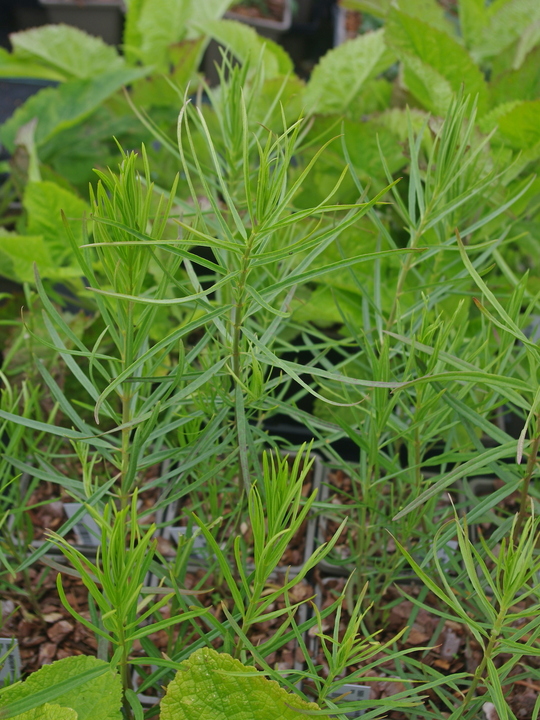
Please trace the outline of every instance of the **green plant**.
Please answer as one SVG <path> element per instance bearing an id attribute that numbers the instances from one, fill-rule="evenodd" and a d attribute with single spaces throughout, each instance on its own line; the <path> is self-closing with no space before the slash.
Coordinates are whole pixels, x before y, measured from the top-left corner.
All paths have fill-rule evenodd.
<path id="1" fill-rule="evenodd" d="M 180 665 L 178 672 L 167 688 L 167 692 L 161 704 L 161 714 L 164 720 L 194 720 L 202 715 L 226 718 L 240 717 L 245 714 L 254 720 L 299 720 L 304 717 L 306 712 L 320 711 L 315 703 L 308 703 L 292 693 L 288 693 L 276 683 L 265 678 L 264 674 L 244 665 L 226 653 L 219 653 L 209 648 L 204 648 L 191 655 L 189 659 Z M 327 716 L 319 715 L 324 720 Z"/>
<path id="2" fill-rule="evenodd" d="M 469 681 L 457 707 L 451 708 L 450 719 L 475 718 L 487 696 L 475 694 L 481 684 L 501 718 L 515 718 L 505 699 L 503 687 L 520 679 L 520 674 L 512 672 L 526 655 L 538 655 L 536 641 L 540 634 L 538 615 L 538 596 L 537 575 L 540 567 L 536 550 L 539 524 L 531 505 L 532 515 L 524 523 L 521 535 L 517 537 L 515 531 L 521 516 L 515 516 L 510 532 L 503 538 L 497 550 L 483 541 L 479 549 L 470 541 L 466 521 L 452 523 L 457 535 L 464 566 L 461 578 L 462 586 L 450 581 L 439 560 L 435 558 L 440 584 L 436 583 L 419 565 L 404 548 L 400 548 L 416 573 L 441 602 L 443 606 L 430 609 L 441 616 L 459 619 L 482 648 L 482 659 Z M 440 541 L 442 527 L 434 538 L 434 558 Z M 538 674 L 530 668 L 525 675 L 529 678 Z M 502 655 L 503 663 L 496 662 L 496 658 Z"/>
<path id="3" fill-rule="evenodd" d="M 78 656 L 65 659 L 44 667 L 31 675 L 22 683 L 17 683 L 0 690 L 0 715 L 5 718 L 16 718 L 20 720 L 54 720 L 81 720 L 92 718 L 99 720 L 120 720 L 121 716 L 121 686 L 119 676 L 109 664 L 92 657 Z"/>

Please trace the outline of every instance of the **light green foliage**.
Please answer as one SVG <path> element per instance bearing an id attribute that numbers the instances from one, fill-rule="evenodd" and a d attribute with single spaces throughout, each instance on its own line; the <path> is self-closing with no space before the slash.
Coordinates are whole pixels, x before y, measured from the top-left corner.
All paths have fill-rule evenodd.
<path id="1" fill-rule="evenodd" d="M 56 134 L 79 123 L 97 109 L 102 103 L 123 86 L 145 75 L 147 70 L 121 68 L 112 70 L 89 79 L 76 80 L 65 83 L 56 88 L 47 88 L 40 91 L 19 108 L 14 114 L 0 129 L 0 138 L 9 150 L 14 150 L 16 134 L 19 128 L 34 118 L 39 118 L 35 135 L 37 144 L 41 145 L 52 138 Z"/>
<path id="2" fill-rule="evenodd" d="M 471 51 L 473 56 L 479 61 L 492 57 L 502 52 L 516 41 L 532 26 L 540 21 L 540 6 L 536 0 L 495 0 L 485 11 L 485 22 L 476 25 L 476 30 L 480 32 Z"/>
<path id="3" fill-rule="evenodd" d="M 23 682 L 9 687 L 0 694 L 0 710 L 7 710 L 26 701 L 30 704 L 26 713 L 13 716 L 22 720 L 48 720 L 53 717 L 54 706 L 71 709 L 71 712 L 62 712 L 58 717 L 67 720 L 121 720 L 121 686 L 119 677 L 105 662 L 89 656 L 77 656 L 64 659 L 45 666 L 33 673 Z M 42 710 L 41 706 L 48 702 L 52 704 Z M 32 708 L 39 708 L 34 715 Z M 45 699 L 48 694 L 51 700 Z M 90 677 L 86 681 L 85 674 Z"/>
<path id="4" fill-rule="evenodd" d="M 62 217 L 62 212 L 70 224 L 76 243 L 81 244 L 83 236 L 82 227 L 83 217 L 89 218 L 89 205 L 71 192 L 50 181 L 29 182 L 26 187 L 23 202 L 28 215 L 27 231 L 33 235 L 42 235 L 54 261 L 59 267 L 66 264 L 66 260 L 72 258 L 72 252 L 67 232 Z"/>
<path id="5" fill-rule="evenodd" d="M 278 45 L 267 38 L 263 38 L 251 27 L 232 20 L 218 20 L 210 19 L 203 23 L 198 16 L 191 24 L 201 32 L 205 32 L 225 47 L 242 62 L 257 65 L 260 59 L 266 77 L 270 78 L 291 73 L 293 68 L 291 60 L 287 53 Z"/>
<path id="6" fill-rule="evenodd" d="M 124 42 L 127 58 L 132 62 L 139 60 L 162 72 L 166 72 L 171 48 L 176 44 L 184 40 L 192 40 L 208 35 L 207 24 L 218 20 L 232 3 L 232 0 L 205 0 L 204 4 L 193 0 L 131 0 L 128 6 L 127 18 L 124 34 Z"/>
<path id="7" fill-rule="evenodd" d="M 239 661 L 224 653 L 218 653 L 210 648 L 202 648 L 191 655 L 189 659 L 182 664 L 180 670 L 168 686 L 166 695 L 161 704 L 161 720 L 199 720 L 203 717 L 207 720 L 305 720 L 305 712 L 321 710 L 315 703 L 308 703 L 297 696 L 287 692 L 275 682 L 267 679 L 251 667 L 247 667 Z M 328 720 L 327 716 L 319 715 L 322 720 Z"/>
<path id="8" fill-rule="evenodd" d="M 425 89 L 418 98 L 429 108 L 441 115 L 449 106 L 443 102 L 435 75 L 429 72 L 434 71 L 444 78 L 453 92 L 458 92 L 463 84 L 466 93 L 479 96 L 479 108 L 483 109 L 487 99 L 487 88 L 481 72 L 463 47 L 447 33 L 414 16 L 394 7 L 388 14 L 386 26 L 387 41 L 403 60 L 406 69 L 405 76 L 406 83 L 412 83 L 411 90 L 416 94 L 419 90 L 418 78 L 419 73 Z M 423 65 L 430 69 L 421 72 Z M 429 99 L 435 95 L 438 100 Z"/>
<path id="9" fill-rule="evenodd" d="M 34 282 L 33 262 L 35 262 L 46 277 L 58 278 L 60 269 L 55 267 L 46 244 L 42 236 L 21 235 L 0 229 L 0 259 L 3 275 L 16 279 L 21 282 Z"/>
<path id="10" fill-rule="evenodd" d="M 309 111 L 323 113 L 343 113 L 359 93 L 367 80 L 378 75 L 391 65 L 395 57 L 385 43 L 385 32 L 381 30 L 363 35 L 328 52 L 315 68 L 306 89 L 305 102 Z M 339 82 L 335 81 L 339 76 Z"/>
<path id="11" fill-rule="evenodd" d="M 129 49 L 138 59 L 147 64 L 152 65 L 161 71 L 165 70 L 169 46 L 184 39 L 186 34 L 186 23 L 190 16 L 192 3 L 190 0 L 153 0 L 141 3 L 137 18 L 128 25 L 126 41 Z M 137 46 L 133 41 L 135 36 L 138 42 Z M 134 24 L 136 29 L 132 29 Z"/>
<path id="12" fill-rule="evenodd" d="M 526 101 L 516 105 L 506 113 L 499 118 L 498 123 L 501 133 L 511 146 L 517 149 L 525 150 L 537 145 L 540 141 L 540 99 L 533 101 Z"/>
<path id="13" fill-rule="evenodd" d="M 42 706 L 15 716 L 15 720 L 78 720 L 78 715 L 76 711 L 70 708 L 62 707 L 58 705 L 46 703 Z"/>
<path id="14" fill-rule="evenodd" d="M 61 75 L 63 80 L 93 78 L 97 75 L 121 69 L 125 63 L 115 49 L 99 38 L 90 35 L 74 27 L 66 25 L 48 25 L 10 35 L 10 40 L 13 47 L 12 57 L 14 61 L 37 64 L 41 63 Z"/>

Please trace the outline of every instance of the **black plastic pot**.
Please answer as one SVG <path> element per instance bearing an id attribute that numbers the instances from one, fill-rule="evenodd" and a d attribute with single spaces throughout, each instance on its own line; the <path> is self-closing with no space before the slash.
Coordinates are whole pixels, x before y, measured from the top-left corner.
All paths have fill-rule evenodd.
<path id="1" fill-rule="evenodd" d="M 107 43 L 113 45 L 119 45 L 122 39 L 124 4 L 121 0 L 40 0 L 41 4 L 46 8 L 49 22 L 54 24 L 63 23 L 76 27 L 92 35 L 100 37 Z"/>
<path id="2" fill-rule="evenodd" d="M 11 117 L 16 110 L 30 97 L 44 88 L 59 85 L 54 81 L 37 79 L 15 78 L 0 78 L 0 124 L 2 124 Z"/>

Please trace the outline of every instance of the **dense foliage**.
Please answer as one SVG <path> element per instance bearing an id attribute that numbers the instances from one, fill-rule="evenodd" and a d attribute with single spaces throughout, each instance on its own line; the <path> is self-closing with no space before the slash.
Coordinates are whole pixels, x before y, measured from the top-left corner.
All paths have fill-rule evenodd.
<path id="1" fill-rule="evenodd" d="M 0 75 L 51 79 L 0 128 L 0 139 L 12 154 L 2 189 L 1 274 L 20 283 L 23 295 L 5 296 L 0 407 L 0 547 L 2 596 L 20 602 L 27 617 L 46 623 L 41 604 L 48 578 L 58 572 L 57 596 L 74 621 L 92 636 L 98 659 L 67 658 L 0 692 L 0 717 L 87 717 L 89 706 L 76 702 L 76 687 L 116 699 L 91 717 L 154 717 L 163 685 L 162 718 L 275 717 L 274 700 L 285 719 L 316 711 L 338 717 L 365 708 L 367 717 L 476 719 L 488 700 L 501 718 L 515 718 L 514 693 L 539 678 L 538 450 L 540 446 L 538 317 L 540 44 L 538 3 L 525 0 L 462 0 L 450 11 L 431 0 L 351 1 L 372 28 L 324 56 L 306 84 L 295 76 L 285 51 L 236 22 L 220 19 L 228 3 L 204 3 L 205 18 L 190 2 L 130 2 L 122 54 L 73 28 L 50 26 L 13 35 L 13 52 L 0 55 Z M 449 622 L 478 656 L 475 666 L 429 665 L 427 658 Z M 414 577 L 418 587 L 399 591 L 411 604 L 407 628 L 386 635 L 388 589 Z M 210 37 L 227 47 L 216 86 L 209 88 L 197 70 Z M 395 691 L 367 701 L 348 702 L 343 685 L 379 681 L 399 682 Z M 312 590 L 324 573 L 352 575 L 341 591 L 310 604 Z M 423 646 L 408 641 L 417 616 L 430 610 L 441 622 Z M 58 522 L 31 527 L 39 513 L 60 503 Z M 315 455 L 334 472 L 317 488 Z M 291 643 L 300 658 L 286 666 L 279 659 Z M 204 694 L 220 698 L 228 710 L 201 705 Z M 71 581 L 83 588 L 87 603 L 81 611 Z M 269 703 L 258 705 L 246 689 L 256 687 Z M 77 541 L 82 523 L 90 529 L 87 546 Z M 80 503 L 69 519 L 62 508 L 68 500 Z M 482 495 L 477 478 L 491 479 L 490 492 Z M 184 698 L 201 683 L 191 706 Z M 151 693 L 146 711 L 137 696 Z M 290 440 L 294 429 L 309 446 Z M 536 695 L 529 716 L 538 716 Z"/>

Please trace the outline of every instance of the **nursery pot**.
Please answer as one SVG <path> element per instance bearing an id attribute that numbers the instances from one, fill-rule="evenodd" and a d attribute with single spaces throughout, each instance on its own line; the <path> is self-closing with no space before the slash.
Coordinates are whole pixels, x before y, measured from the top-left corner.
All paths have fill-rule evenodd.
<path id="1" fill-rule="evenodd" d="M 107 43 L 113 45 L 119 45 L 122 37 L 124 0 L 39 0 L 47 9 L 49 23 L 64 23 L 78 28 L 92 35 L 100 37 Z"/>
<path id="2" fill-rule="evenodd" d="M 283 13 L 281 19 L 279 20 L 268 17 L 246 14 L 238 8 L 233 7 L 230 11 L 225 14 L 225 18 L 245 23 L 251 26 L 261 35 L 274 41 L 278 41 L 279 37 L 290 29 L 292 21 L 292 13 L 291 0 L 284 0 L 283 5 Z"/>
<path id="3" fill-rule="evenodd" d="M 59 85 L 54 81 L 28 78 L 0 78 L 0 124 L 2 124 L 11 117 L 16 110 L 30 97 L 44 88 Z"/>

